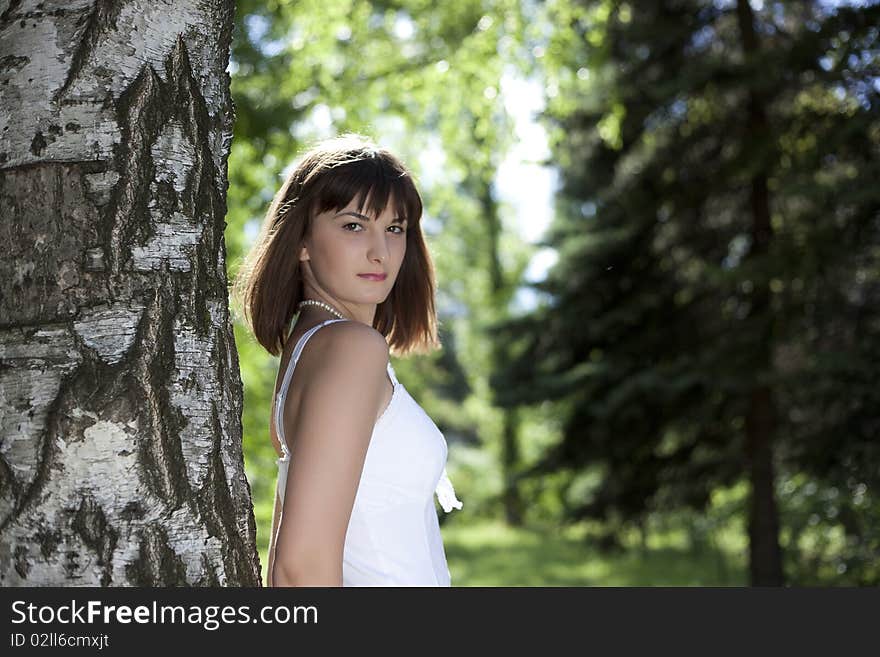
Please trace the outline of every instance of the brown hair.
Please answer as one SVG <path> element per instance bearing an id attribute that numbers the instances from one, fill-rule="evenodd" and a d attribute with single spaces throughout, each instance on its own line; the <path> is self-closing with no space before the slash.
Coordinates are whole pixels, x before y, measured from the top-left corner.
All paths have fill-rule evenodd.
<path id="1" fill-rule="evenodd" d="M 244 311 L 244 320 L 260 344 L 272 355 L 280 355 L 287 337 L 287 330 L 304 293 L 299 258 L 303 242 L 317 213 L 344 208 L 357 195 L 360 211 L 369 196 L 371 212 L 380 215 L 393 195 L 397 215 L 407 220 L 405 256 L 394 285 L 387 298 L 377 306 L 373 327 L 388 339 L 390 349 L 396 356 L 417 352 L 426 353 L 440 347 L 434 301 L 434 267 L 420 228 L 423 205 L 412 175 L 400 160 L 362 135 L 349 133 L 318 143 L 306 153 L 278 191 L 270 205 L 257 240 L 239 269 L 232 288 L 232 297 Z"/>

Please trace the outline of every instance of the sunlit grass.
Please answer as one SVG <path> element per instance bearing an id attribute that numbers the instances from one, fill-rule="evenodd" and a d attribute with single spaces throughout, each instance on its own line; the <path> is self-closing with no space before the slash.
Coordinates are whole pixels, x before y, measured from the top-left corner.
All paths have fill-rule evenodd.
<path id="1" fill-rule="evenodd" d="M 687 546 L 687 541 L 673 533 L 650 535 L 643 546 L 629 546 L 618 552 L 603 554 L 597 549 L 584 529 L 574 528 L 561 529 L 543 528 L 512 529 L 499 522 L 487 522 L 479 525 L 444 527 L 443 532 L 447 557 L 454 586 L 736 586 L 746 585 L 743 555 L 718 548 L 694 550 Z"/>
<path id="2" fill-rule="evenodd" d="M 557 527 L 513 529 L 499 522 L 488 521 L 469 525 L 444 525 L 442 532 L 453 586 L 520 587 L 555 586 L 746 586 L 745 556 L 734 541 L 721 547 L 692 549 L 680 530 L 649 534 L 643 545 L 628 545 L 622 550 L 608 554 L 600 552 L 587 531 L 577 527 L 561 529 Z M 260 555 L 265 582 L 266 547 L 261 544 Z"/>

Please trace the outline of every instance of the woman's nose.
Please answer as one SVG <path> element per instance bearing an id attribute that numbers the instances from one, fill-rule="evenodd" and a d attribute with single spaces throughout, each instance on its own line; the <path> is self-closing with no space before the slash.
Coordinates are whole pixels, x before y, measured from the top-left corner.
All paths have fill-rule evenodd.
<path id="1" fill-rule="evenodd" d="M 378 231 L 377 235 L 371 238 L 368 255 L 371 259 L 374 258 L 384 261 L 387 257 L 388 251 L 388 247 L 386 242 L 385 235 Z"/>

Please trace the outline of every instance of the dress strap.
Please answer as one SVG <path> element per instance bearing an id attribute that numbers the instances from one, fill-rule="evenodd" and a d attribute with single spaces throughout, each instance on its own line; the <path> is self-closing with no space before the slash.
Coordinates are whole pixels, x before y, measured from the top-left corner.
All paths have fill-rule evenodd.
<path id="1" fill-rule="evenodd" d="M 296 345 L 288 363 L 281 386 L 276 396 L 275 417 L 275 425 L 276 429 L 285 459 L 289 456 L 289 452 L 283 432 L 283 412 L 284 404 L 294 369 L 309 338 L 322 327 L 335 322 L 344 321 L 349 321 L 342 319 L 329 319 L 313 327 L 301 336 Z"/>
<path id="2" fill-rule="evenodd" d="M 398 386 L 398 380 L 389 359 L 388 367 L 386 368 L 390 378 L 395 388 Z"/>

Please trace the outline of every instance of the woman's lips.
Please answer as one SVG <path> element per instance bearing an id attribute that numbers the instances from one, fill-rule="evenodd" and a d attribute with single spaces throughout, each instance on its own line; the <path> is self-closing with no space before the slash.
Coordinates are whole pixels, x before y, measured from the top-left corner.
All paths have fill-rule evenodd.
<path id="1" fill-rule="evenodd" d="M 383 281 L 387 278 L 387 274 L 360 274 L 357 276 L 370 280 L 379 281 Z"/>

